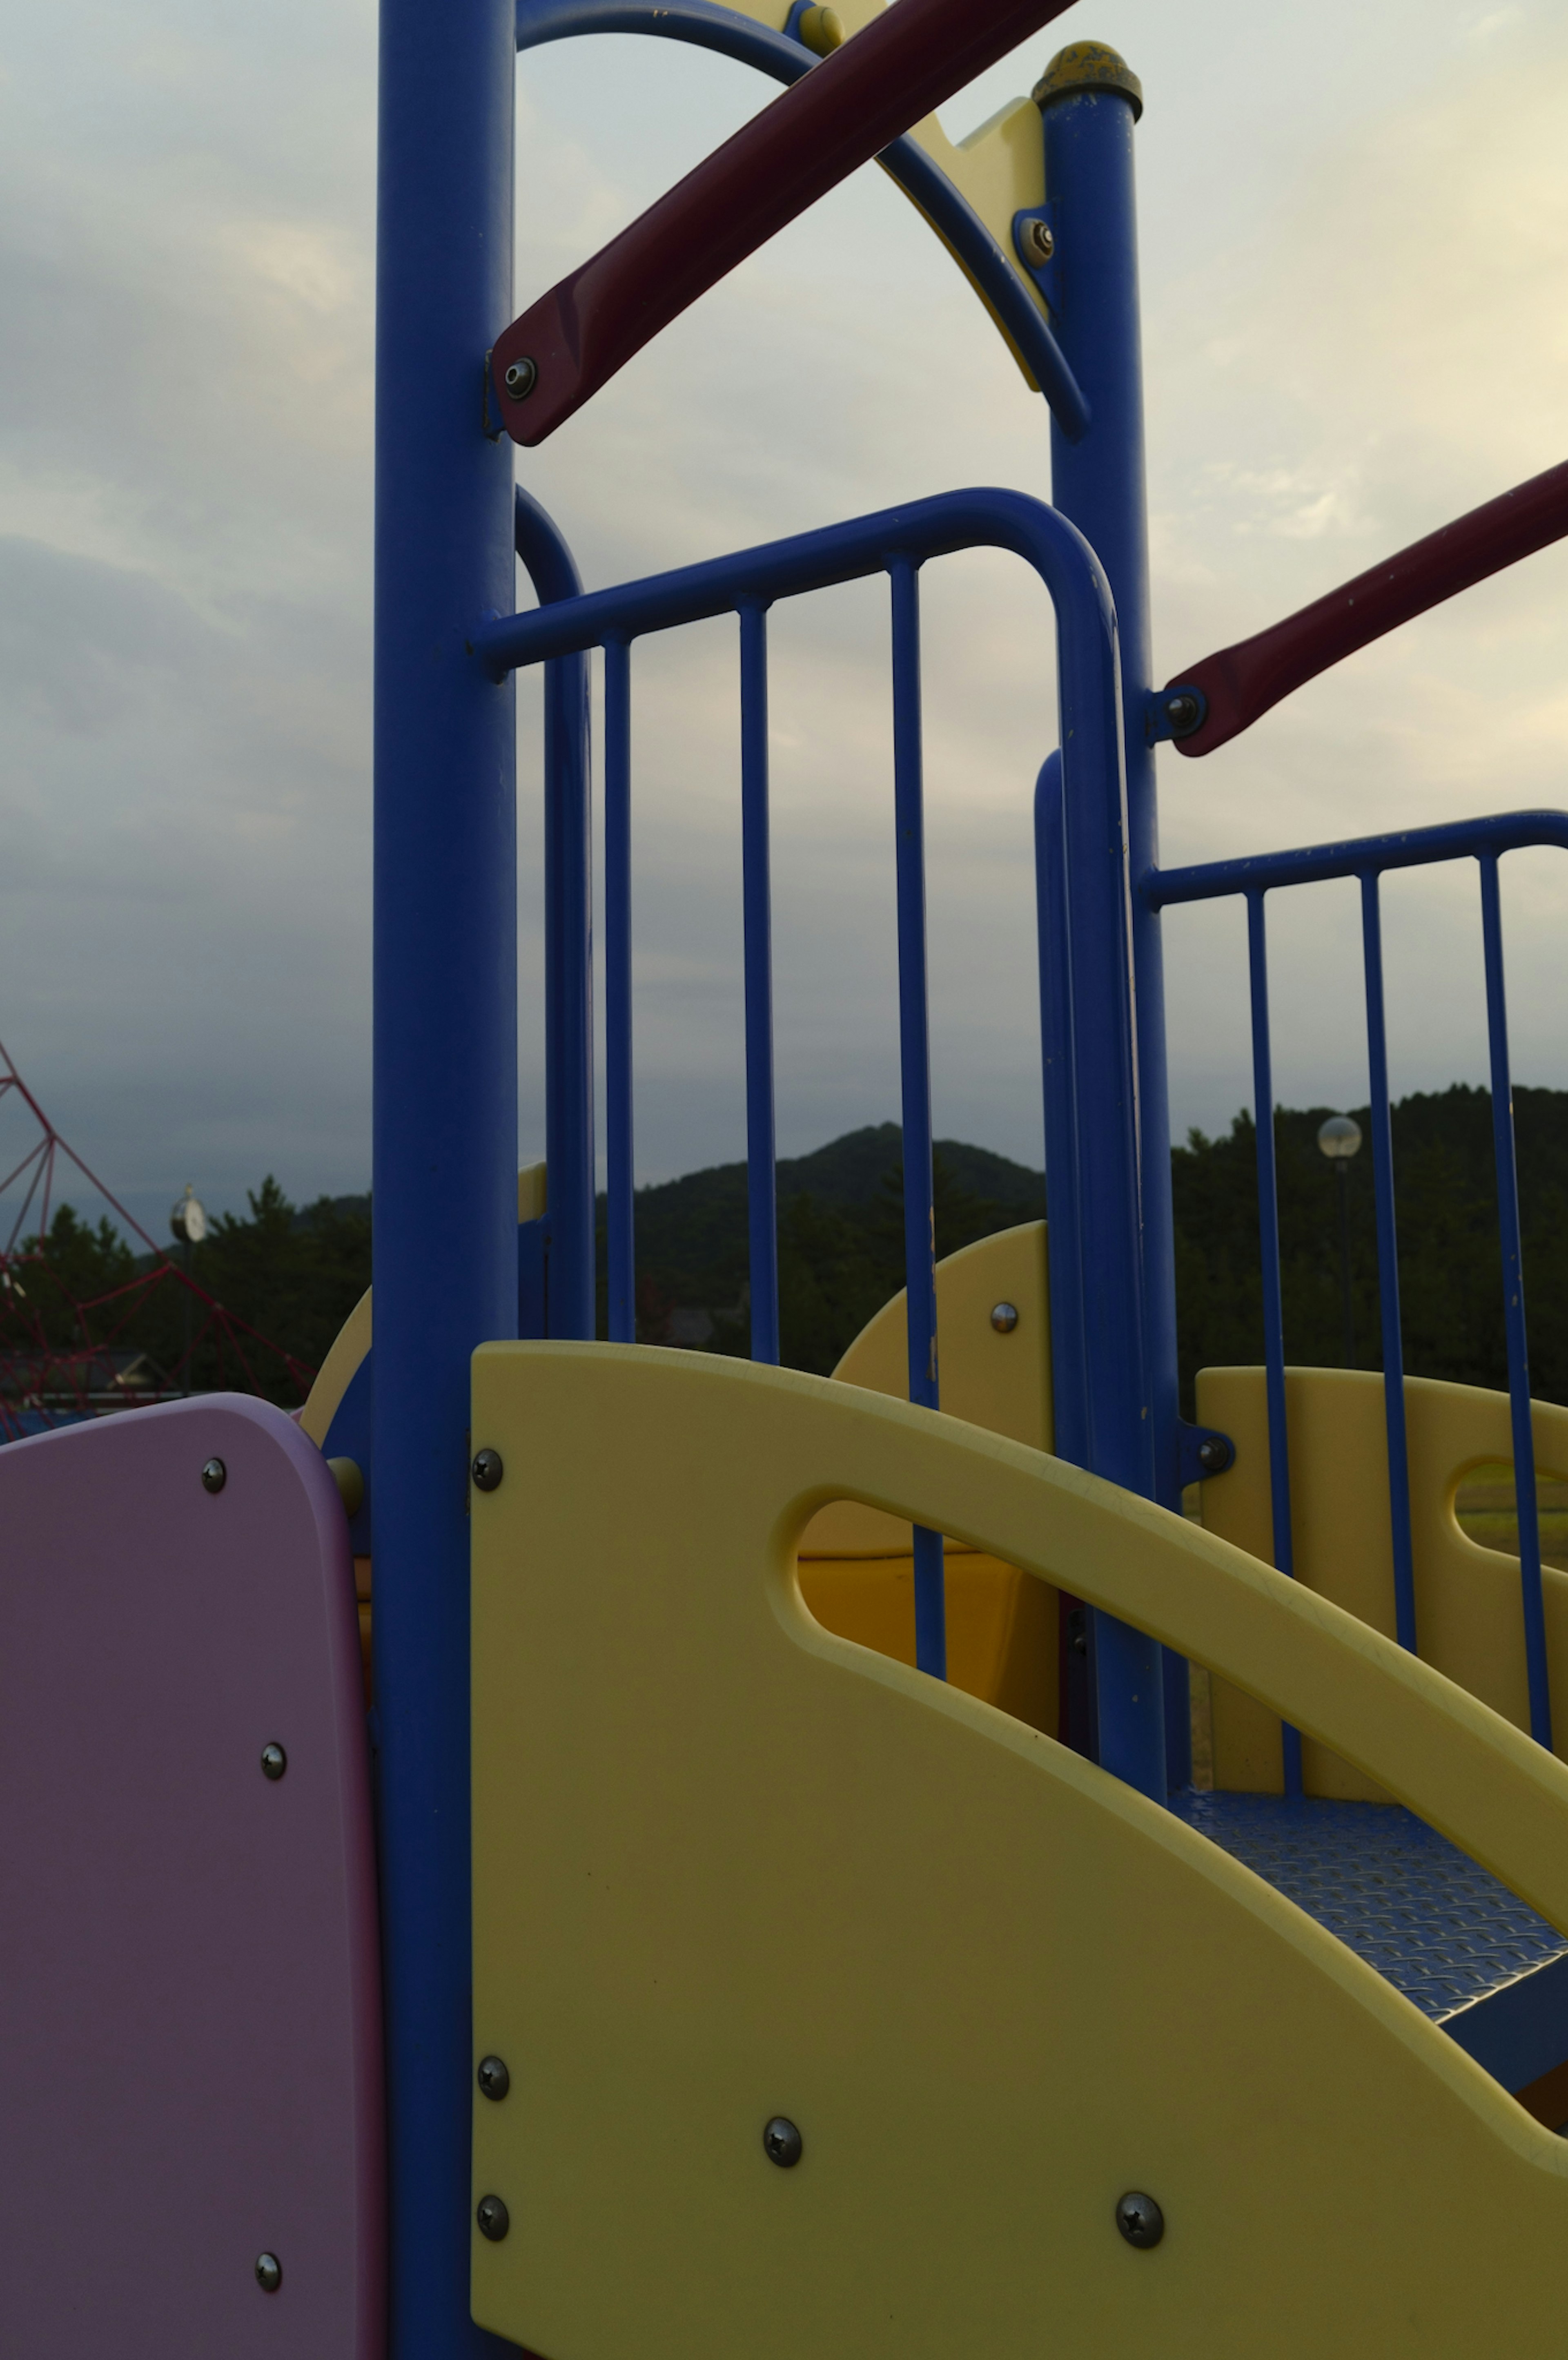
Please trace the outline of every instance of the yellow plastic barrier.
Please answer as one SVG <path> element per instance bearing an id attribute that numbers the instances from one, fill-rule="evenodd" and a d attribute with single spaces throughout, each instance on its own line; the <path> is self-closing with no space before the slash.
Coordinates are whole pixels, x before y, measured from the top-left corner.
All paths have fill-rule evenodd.
<path id="1" fill-rule="evenodd" d="M 1523 1730 L 1530 1725 L 1518 1558 L 1476 1546 L 1454 1518 L 1454 1495 L 1472 1468 L 1513 1458 L 1508 1395 L 1434 1380 L 1405 1381 L 1418 1646 L 1421 1657 Z M 1292 1369 L 1286 1375 L 1295 1574 L 1301 1583 L 1392 1638 L 1395 1617 L 1382 1376 L 1358 1371 Z M 1234 1469 L 1204 1482 L 1201 1496 L 1205 1527 L 1272 1564 L 1273 1549 L 1265 1376 L 1260 1367 L 1202 1371 L 1196 1387 L 1199 1420 L 1230 1433 L 1238 1448 Z M 1213 1689 L 1214 1784 L 1228 1790 L 1279 1792 L 1282 1786 L 1279 1721 L 1261 1705 L 1217 1679 Z M 1568 1575 L 1551 1567 L 1542 1569 L 1556 1750 L 1568 1750 Z M 1309 1794 L 1386 1800 L 1365 1776 L 1316 1744 L 1303 1746 L 1303 1781 Z M 1568 1409 L 1536 1403 L 1531 1419 L 1538 1468 L 1568 1470 Z"/>
<path id="2" fill-rule="evenodd" d="M 946 1414 L 1046 1450 L 1052 1440 L 1046 1229 L 1042 1220 L 995 1233 L 942 1260 L 936 1271 L 942 1394 Z M 1058 1594 L 995 1558 L 951 1540 L 944 1555 L 949 1678 L 955 1685 L 1051 1734 L 1058 1729 Z M 911 1666 L 915 1660 L 912 1543 L 909 1525 L 856 1502 L 841 1501 L 818 1513 L 800 1541 L 800 1579 L 808 1607 L 826 1627 Z M 867 1324 L 833 1371 L 834 1380 L 903 1400 L 908 1398 L 906 1296 L 901 1291 Z M 1005 1306 L 1011 1324 L 995 1316 Z"/>
<path id="3" fill-rule="evenodd" d="M 1283 1713 L 1474 1853 L 1557 1926 L 1568 1929 L 1568 1771 L 1497 1715 L 1331 1603 L 1193 1525 L 1018 1443 L 833 1382 L 678 1353 L 585 1345 L 494 1345 L 475 1355 L 472 1439 L 503 1459 L 499 1488 L 473 1497 L 474 2049 L 506 2060 L 510 2095 L 474 2101 L 474 2194 L 505 2201 L 510 2234 L 473 2244 L 474 2317 L 533 2351 L 572 2360 L 891 2359 L 1116 2360 L 1316 2360 L 1341 2349 L 1430 2360 L 1554 2360 L 1563 2348 L 1568 2151 L 1374 1971 L 1227 1854 L 1100 1770 L 1012 1718 L 827 1632 L 806 1612 L 793 1569 L 800 1537 L 820 1506 L 845 1496 L 941 1529 L 1139 1624 Z M 1164 2208 L 1164 2243 L 1134 2251 L 1113 2224 L 1118 2197 L 1137 2189 Z M 779 2114 L 799 2125 L 804 2156 L 786 2171 L 764 2153 L 763 2125 Z"/>

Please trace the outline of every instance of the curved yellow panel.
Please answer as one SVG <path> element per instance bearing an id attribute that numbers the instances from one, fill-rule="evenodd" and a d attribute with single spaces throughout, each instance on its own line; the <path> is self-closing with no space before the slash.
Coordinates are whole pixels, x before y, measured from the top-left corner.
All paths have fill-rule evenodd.
<path id="1" fill-rule="evenodd" d="M 299 1427 L 319 1448 L 323 1446 L 333 1418 L 351 1381 L 372 1344 L 372 1291 L 367 1288 L 341 1328 L 315 1378 L 299 1420 Z"/>
<path id="2" fill-rule="evenodd" d="M 497 1344 L 474 1357 L 474 1443 L 501 1452 L 505 1480 L 473 1502 L 474 2043 L 507 2061 L 509 2097 L 474 2101 L 474 2193 L 505 2199 L 510 2235 L 473 2245 L 475 2319 L 551 2360 L 898 2359 L 1094 2360 L 1320 2360 L 1326 2352 L 1539 2360 L 1561 2352 L 1568 2151 L 1375 1972 L 1225 1852 L 1080 1757 L 977 1701 L 825 1632 L 802 1609 L 792 1569 L 798 1537 L 819 1503 L 848 1493 L 1039 1573 L 1048 1561 L 1083 1595 L 1226 1674 L 1362 1766 L 1568 1928 L 1568 1772 L 1498 1718 L 1336 1608 L 1184 1521 L 1017 1443 L 828 1380 L 648 1349 Z M 1133 2251 L 1113 2226 L 1116 2198 L 1136 2188 L 1159 2199 L 1168 2231 L 1156 2251 Z M 800 2126 L 803 2158 L 784 2171 L 764 2154 L 763 2125 L 779 2114 Z"/>
<path id="3" fill-rule="evenodd" d="M 947 1257 L 936 1266 L 942 1398 L 947 1414 L 1043 1449 L 1052 1439 L 1046 1225 L 1040 1220 L 992 1234 Z M 948 1675 L 953 1683 L 1054 1735 L 1057 1727 L 1059 1638 L 1056 1594 L 1008 1567 L 950 1542 L 945 1554 Z M 801 1539 L 800 1570 L 802 1593 L 811 1612 L 831 1630 L 910 1665 L 915 1661 L 912 1541 L 909 1524 L 857 1502 L 839 1501 L 818 1512 Z M 908 1396 L 907 1300 L 902 1290 L 869 1321 L 833 1371 L 834 1380 L 906 1400 Z M 1014 1324 L 998 1326 L 992 1316 L 1005 1305 Z"/>
<path id="4" fill-rule="evenodd" d="M 1512 1458 L 1509 1403 L 1505 1393 L 1432 1380 L 1405 1380 L 1418 1646 L 1421 1657 L 1521 1729 L 1529 1717 L 1519 1561 L 1470 1541 L 1454 1519 L 1454 1492 L 1471 1467 Z M 1395 1622 L 1382 1376 L 1356 1371 L 1292 1369 L 1286 1375 L 1295 1571 L 1298 1580 L 1392 1638 Z M 1271 1563 L 1273 1554 L 1265 1376 L 1260 1368 L 1203 1370 L 1197 1379 L 1197 1416 L 1232 1435 L 1238 1451 L 1232 1470 L 1203 1482 L 1202 1499 L 1204 1526 Z M 1279 1792 L 1282 1785 L 1279 1721 L 1254 1700 L 1216 1681 L 1214 1691 L 1214 1783 L 1225 1788 Z M 1568 1574 L 1542 1569 L 1557 1752 L 1568 1756 Z M 1310 1743 L 1303 1751 L 1303 1781 L 1311 1793 L 1377 1799 L 1380 1790 L 1331 1754 Z M 1531 1418 L 1538 1466 L 1568 1470 L 1568 1408 L 1536 1403 Z"/>

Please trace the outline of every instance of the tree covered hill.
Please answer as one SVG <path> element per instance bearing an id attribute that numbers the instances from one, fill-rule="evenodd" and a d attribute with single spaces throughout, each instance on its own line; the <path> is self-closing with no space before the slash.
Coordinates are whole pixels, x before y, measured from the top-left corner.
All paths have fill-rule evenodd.
<path id="1" fill-rule="evenodd" d="M 1486 1090 L 1461 1086 L 1401 1100 L 1392 1118 L 1404 1350 L 1409 1372 L 1498 1387 L 1507 1382 L 1489 1096 Z M 778 1167 L 782 1353 L 787 1364 L 826 1372 L 873 1313 L 903 1284 L 903 1218 L 898 1126 L 869 1126 Z M 195 1277 L 231 1311 L 300 1360 L 316 1366 L 371 1276 L 369 1198 L 325 1198 L 299 1209 L 270 1177 L 250 1196 L 248 1216 L 222 1215 L 196 1255 Z M 1172 1155 L 1179 1328 L 1185 1404 L 1197 1367 L 1262 1357 L 1255 1129 L 1245 1111 L 1216 1139 L 1195 1132 Z M 637 1191 L 638 1335 L 743 1354 L 748 1349 L 746 1166 L 732 1163 Z M 1342 1357 L 1337 1180 L 1315 1143 L 1323 1108 L 1276 1111 L 1286 1351 L 1293 1361 L 1338 1366 Z M 1568 1092 L 1519 1088 L 1515 1106 L 1533 1388 L 1540 1397 L 1568 1402 Z M 93 1303 L 91 1341 L 138 1346 L 167 1370 L 179 1360 L 180 1304 L 168 1284 L 120 1305 L 105 1301 L 146 1268 L 107 1221 L 93 1229 L 65 1206 L 55 1214 L 35 1277 L 13 1263 L 57 1345 L 78 1341 L 70 1304 Z M 935 1150 L 938 1254 L 1045 1210 L 1044 1175 L 984 1149 L 948 1140 Z M 1348 1173 L 1356 1365 L 1381 1367 L 1372 1160 L 1367 1110 L 1353 1109 L 1368 1138 Z M 195 1383 L 218 1382 L 197 1353 Z"/>

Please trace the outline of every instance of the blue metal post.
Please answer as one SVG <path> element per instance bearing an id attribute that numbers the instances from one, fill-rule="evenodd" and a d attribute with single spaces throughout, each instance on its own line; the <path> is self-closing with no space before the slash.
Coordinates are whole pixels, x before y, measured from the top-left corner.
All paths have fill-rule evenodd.
<path id="1" fill-rule="evenodd" d="M 550 1229 L 550 1327 L 551 1337 L 591 1340 L 595 1334 L 594 1139 L 592 950 L 592 863 L 587 659 L 579 653 L 554 661 L 547 668 L 545 689 L 545 792 L 544 871 L 546 914 L 547 1156 Z"/>
<path id="2" fill-rule="evenodd" d="M 611 1342 L 636 1342 L 634 1108 L 631 897 L 630 649 L 625 639 L 611 639 L 604 645 L 604 817 L 605 909 L 607 1333 Z"/>
<path id="3" fill-rule="evenodd" d="M 1417 1642 L 1394 1184 L 1380 925 L 1379 878 L 1374 869 L 1361 876 L 1369 1077 L 1369 1120 L 1372 1133 L 1391 1539 L 1398 1644 L 1415 1653 Z"/>
<path id="4" fill-rule="evenodd" d="M 1067 891 L 1062 755 L 1058 750 L 1049 757 L 1037 781 L 1035 809 L 1036 880 L 1045 1126 L 1053 1443 L 1055 1454 L 1081 1466 L 1089 1463 L 1078 1172 L 1069 901 Z"/>
<path id="5" fill-rule="evenodd" d="M 907 1328 L 909 1401 L 934 1409 L 940 1406 L 936 1296 L 927 965 L 920 656 L 918 573 L 907 558 L 891 564 L 896 853 Z M 942 1535 L 917 1525 L 912 1538 L 917 1666 L 937 1678 L 947 1677 Z"/>
<path id="6" fill-rule="evenodd" d="M 474 2327 L 469 2313 L 471 2038 L 468 1532 L 464 1503 L 471 1354 L 481 1341 L 515 1334 L 517 1315 L 516 863 L 513 693 L 491 682 L 467 650 L 474 623 L 515 606 L 511 449 L 483 433 L 483 357 L 512 310 L 513 0 L 437 9 L 426 0 L 384 0 L 381 12 L 376 469 L 374 1263 L 376 1333 L 374 1393 L 379 1812 L 390 2142 L 390 2350 L 393 2360 L 449 2360 L 506 2349 Z"/>
<path id="7" fill-rule="evenodd" d="M 1260 889 L 1247 893 L 1248 939 L 1258 1181 L 1274 1564 L 1279 1570 L 1293 1579 L 1293 1547 L 1284 1353 L 1282 1298 L 1264 893 Z M 1300 1798 L 1302 1789 L 1301 1733 L 1288 1723 L 1282 1725 L 1283 1785 L 1286 1797 Z"/>
<path id="8" fill-rule="evenodd" d="M 1101 62 L 1052 67 L 1036 93 L 1042 109 L 1047 196 L 1057 243 L 1055 329 L 1091 413 L 1087 432 L 1073 441 L 1052 421 L 1052 500 L 1083 532 L 1105 569 L 1116 605 L 1120 645 L 1126 769 L 1125 844 L 1132 877 L 1139 878 L 1159 860 L 1154 757 L 1146 733 L 1146 701 L 1152 684 L 1134 140 L 1142 99 L 1135 77 L 1106 81 Z M 1160 927 L 1158 912 L 1138 901 L 1130 914 L 1133 990 L 1127 1018 L 1136 1036 L 1135 1114 L 1130 1134 L 1139 1205 L 1143 1349 L 1137 1384 L 1138 1444 L 1116 1455 L 1140 1472 L 1117 1478 L 1174 1507 L 1180 1506 L 1174 1266 Z M 1186 1666 L 1159 1650 L 1157 1677 L 1129 1637 L 1102 1648 L 1097 1617 L 1094 1640 L 1103 1729 L 1124 1725 L 1139 1757 L 1150 1754 L 1157 1721 L 1167 1784 L 1184 1786 L 1191 1775 Z M 1088 1133 L 1107 1122 L 1103 1073 L 1079 1054 L 1078 1090 L 1080 1153 L 1088 1153 Z M 1125 1691 L 1105 1721 L 1108 1678 L 1119 1679 Z M 1105 1274 L 1085 1267 L 1084 1290 L 1092 1297 Z M 1130 1737 L 1134 1720 L 1147 1724 L 1142 1737 Z"/>
<path id="9" fill-rule="evenodd" d="M 1531 1733 L 1549 1751 L 1553 1743 L 1543 1597 L 1519 1218 L 1508 1035 L 1497 858 L 1491 852 L 1479 859 L 1496 1165 L 1524 1628 Z"/>
<path id="10" fill-rule="evenodd" d="M 769 770 L 766 603 L 752 601 L 740 607 L 744 978 L 747 1131 L 747 1186 L 751 1341 L 753 1360 L 778 1366 L 780 1355 L 778 1257 L 769 822 Z"/>

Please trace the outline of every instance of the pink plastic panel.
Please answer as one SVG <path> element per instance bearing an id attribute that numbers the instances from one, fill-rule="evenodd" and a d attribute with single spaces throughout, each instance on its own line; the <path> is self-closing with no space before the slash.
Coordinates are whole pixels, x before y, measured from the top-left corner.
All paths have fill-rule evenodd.
<path id="1" fill-rule="evenodd" d="M 121 1415 L 0 1448 L 0 2349 L 35 2360 L 377 2360 L 385 2346 L 381 2036 L 371 1823 L 354 1589 L 344 1513 L 324 1461 L 284 1414 L 248 1398 L 221 1395 Z M 281 2287 L 267 2293 L 256 2277 L 264 2252 L 281 2261 Z M 271 1782 L 260 1765 L 269 1743 L 286 1750 L 284 1775 Z M 201 1480 L 214 1457 L 227 1472 L 215 1495 Z"/>

